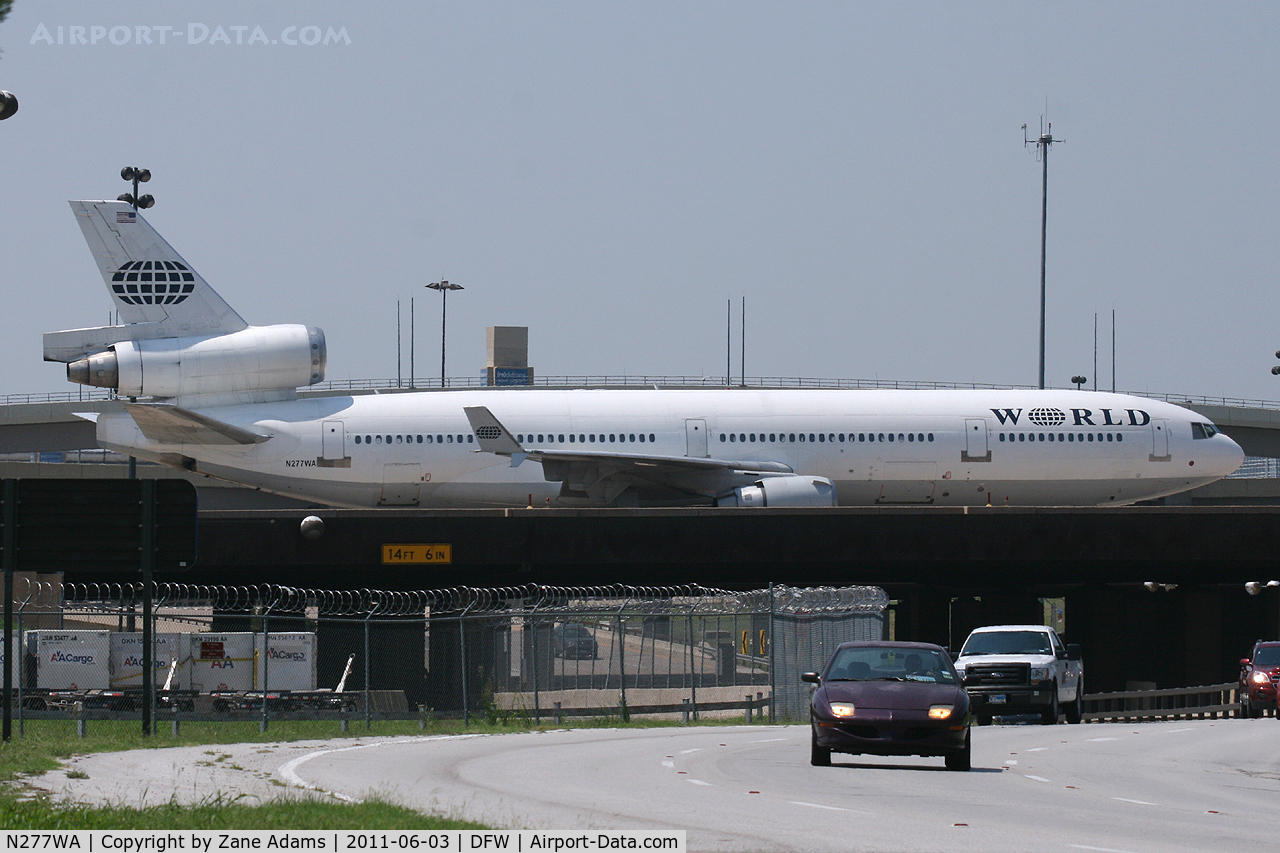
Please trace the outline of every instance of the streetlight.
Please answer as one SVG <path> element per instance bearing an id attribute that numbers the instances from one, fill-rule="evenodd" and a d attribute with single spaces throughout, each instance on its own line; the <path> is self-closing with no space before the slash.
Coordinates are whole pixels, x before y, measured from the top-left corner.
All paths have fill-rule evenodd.
<path id="1" fill-rule="evenodd" d="M 1077 390 L 1080 390 L 1082 385 L 1088 381 L 1086 376 L 1081 375 L 1076 375 L 1071 378 L 1071 382 L 1075 383 L 1077 386 Z"/>
<path id="2" fill-rule="evenodd" d="M 119 195 L 117 200 L 127 202 L 136 210 L 140 208 L 147 209 L 153 206 L 155 202 L 154 197 L 149 194 L 138 196 L 138 187 L 140 182 L 148 182 L 151 177 L 150 170 L 127 166 L 121 170 L 121 178 L 132 182 L 133 192 Z"/>
<path id="3" fill-rule="evenodd" d="M 447 293 L 452 290 L 463 290 L 464 286 L 444 280 L 426 285 L 425 287 L 442 292 L 442 324 L 441 387 L 445 387 L 446 380 L 445 367 L 445 336 L 447 317 Z"/>

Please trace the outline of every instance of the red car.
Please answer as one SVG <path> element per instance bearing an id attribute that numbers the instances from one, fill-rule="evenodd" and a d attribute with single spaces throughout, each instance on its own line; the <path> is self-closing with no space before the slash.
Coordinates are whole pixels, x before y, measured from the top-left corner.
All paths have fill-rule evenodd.
<path id="1" fill-rule="evenodd" d="M 933 644 L 883 641 L 859 641 L 840 644 L 821 673 L 803 673 L 800 680 L 817 685 L 811 696 L 811 765 L 830 766 L 832 752 L 851 754 L 944 756 L 946 769 L 965 772 L 971 768 L 970 701 L 946 651 Z"/>
<path id="2" fill-rule="evenodd" d="M 1269 708 L 1275 711 L 1277 707 L 1277 684 L 1280 680 L 1280 641 L 1259 642 L 1254 645 L 1251 657 L 1240 660 L 1241 669 L 1238 692 L 1241 717 L 1259 718 L 1265 709 Z"/>

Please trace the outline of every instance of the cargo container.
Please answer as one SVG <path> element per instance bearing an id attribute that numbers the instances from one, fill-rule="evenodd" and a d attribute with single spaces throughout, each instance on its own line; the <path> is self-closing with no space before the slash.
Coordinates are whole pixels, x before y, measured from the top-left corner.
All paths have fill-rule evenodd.
<path id="1" fill-rule="evenodd" d="M 255 677 L 256 651 L 258 635 L 247 632 L 231 633 L 193 633 L 188 635 L 189 667 L 188 685 L 190 689 L 203 693 L 224 692 L 242 692 L 255 690 Z"/>
<path id="2" fill-rule="evenodd" d="M 73 690 L 106 689 L 110 687 L 110 631 L 34 631 L 27 632 L 27 652 L 35 657 L 35 687 L 44 690 Z"/>
<path id="3" fill-rule="evenodd" d="M 267 640 L 267 653 L 262 655 L 263 636 L 256 634 L 255 648 L 258 652 L 254 690 L 268 689 L 272 691 L 313 691 L 317 690 L 316 634 L 309 632 L 291 633 L 269 633 Z M 266 684 L 262 683 L 265 675 Z"/>
<path id="4" fill-rule="evenodd" d="M 141 632 L 113 632 L 110 637 L 110 660 L 111 688 L 118 689 L 142 687 L 143 636 Z M 171 665 L 174 660 L 178 662 L 170 688 L 174 690 L 185 690 L 189 667 L 186 662 L 191 654 L 186 634 L 174 633 L 155 633 L 153 637 L 153 683 L 156 690 L 162 688 L 168 678 Z"/>

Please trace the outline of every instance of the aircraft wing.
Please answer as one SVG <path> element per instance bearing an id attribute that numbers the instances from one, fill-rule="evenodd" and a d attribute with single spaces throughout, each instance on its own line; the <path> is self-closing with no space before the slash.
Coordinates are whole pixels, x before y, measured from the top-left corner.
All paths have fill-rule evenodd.
<path id="1" fill-rule="evenodd" d="M 527 459 L 542 463 L 547 481 L 562 483 L 566 492 L 583 492 L 592 500 L 609 503 L 629 486 L 658 486 L 689 494 L 698 494 L 713 497 L 727 489 L 727 479 L 748 479 L 762 475 L 785 475 L 794 473 L 792 468 L 780 462 L 626 453 L 608 451 L 525 448 L 486 407 L 463 407 L 476 436 L 480 451 L 510 457 L 513 468 Z"/>
<path id="2" fill-rule="evenodd" d="M 168 444 L 248 445 L 266 442 L 271 436 L 252 432 L 181 407 L 165 404 L 143 403 L 126 403 L 124 407 L 146 438 Z"/>

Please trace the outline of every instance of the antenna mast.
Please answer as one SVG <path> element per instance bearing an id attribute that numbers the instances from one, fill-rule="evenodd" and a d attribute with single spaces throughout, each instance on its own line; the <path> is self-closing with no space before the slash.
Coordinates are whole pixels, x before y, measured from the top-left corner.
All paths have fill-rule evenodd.
<path id="1" fill-rule="evenodd" d="M 1054 139 L 1051 134 L 1051 123 L 1045 124 L 1045 117 L 1041 116 L 1042 133 L 1035 141 L 1026 136 L 1027 125 L 1023 124 L 1024 136 L 1024 146 L 1034 143 L 1038 159 L 1043 162 L 1042 233 L 1041 272 L 1040 281 L 1040 324 L 1039 347 L 1039 389 L 1045 389 L 1045 349 L 1046 327 L 1046 288 L 1045 281 L 1047 233 L 1047 165 L 1049 149 L 1053 143 L 1066 141 L 1061 139 Z"/>

